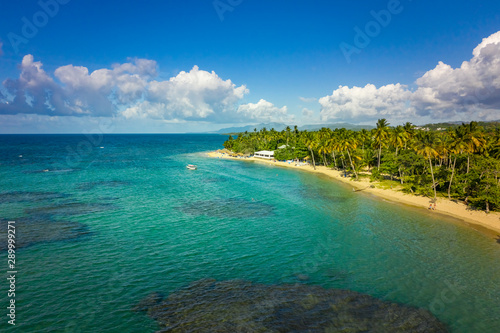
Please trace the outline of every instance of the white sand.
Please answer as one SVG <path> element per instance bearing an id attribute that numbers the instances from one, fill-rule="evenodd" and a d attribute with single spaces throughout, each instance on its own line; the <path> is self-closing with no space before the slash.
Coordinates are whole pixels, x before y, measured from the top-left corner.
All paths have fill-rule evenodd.
<path id="1" fill-rule="evenodd" d="M 350 184 L 357 189 L 363 189 L 363 192 L 368 192 L 386 199 L 397 202 L 428 209 L 431 202 L 431 198 L 403 193 L 396 188 L 392 189 L 387 189 L 377 188 L 377 182 L 372 183 L 367 180 L 354 181 L 349 178 L 341 177 L 342 171 L 333 170 L 323 166 L 317 166 L 315 171 L 311 165 L 296 166 L 295 163 L 277 162 L 252 157 L 248 158 L 242 158 L 232 157 L 221 151 L 207 153 L 209 157 L 231 159 L 246 161 L 252 161 L 268 165 L 286 167 L 326 175 L 339 181 Z M 436 209 L 434 212 L 454 217 L 470 224 L 481 226 L 490 230 L 500 233 L 500 213 L 494 212 L 487 213 L 483 211 L 474 210 L 462 203 L 452 201 L 442 198 L 437 198 Z M 375 188 L 370 187 L 375 184 Z"/>

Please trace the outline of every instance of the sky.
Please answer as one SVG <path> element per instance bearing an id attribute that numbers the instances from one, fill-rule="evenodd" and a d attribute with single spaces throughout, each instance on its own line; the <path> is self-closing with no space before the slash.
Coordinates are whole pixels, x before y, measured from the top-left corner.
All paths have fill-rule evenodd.
<path id="1" fill-rule="evenodd" d="M 162 1 L 25 0 L 2 2 L 0 13 L 0 133 L 177 133 L 214 131 L 226 127 L 273 122 L 295 125 L 339 123 L 372 124 L 384 117 L 392 126 L 409 122 L 418 125 L 432 122 L 500 119 L 500 2 L 389 0 L 385 1 L 207 0 Z"/>

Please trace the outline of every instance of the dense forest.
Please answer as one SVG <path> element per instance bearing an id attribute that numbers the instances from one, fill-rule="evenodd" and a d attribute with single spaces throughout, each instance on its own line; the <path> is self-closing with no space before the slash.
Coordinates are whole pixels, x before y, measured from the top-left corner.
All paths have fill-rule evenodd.
<path id="1" fill-rule="evenodd" d="M 379 119 L 375 129 L 355 131 L 342 128 L 333 130 L 328 128 L 323 128 L 318 131 L 299 131 L 296 125 L 293 130 L 289 127 L 280 132 L 264 128 L 259 131 L 240 133 L 235 139 L 230 135 L 223 146 L 234 153 L 252 154 L 256 151 L 265 150 L 273 150 L 276 160 L 309 159 L 314 168 L 319 164 L 339 170 L 343 170 L 355 179 L 367 177 L 374 181 L 397 181 L 403 191 L 431 197 L 435 200 L 438 196 L 462 201 L 474 208 L 500 211 L 500 127 L 497 123 L 493 126 L 484 127 L 475 122 L 438 129 L 420 128 L 409 123 L 393 127 L 384 119 Z"/>

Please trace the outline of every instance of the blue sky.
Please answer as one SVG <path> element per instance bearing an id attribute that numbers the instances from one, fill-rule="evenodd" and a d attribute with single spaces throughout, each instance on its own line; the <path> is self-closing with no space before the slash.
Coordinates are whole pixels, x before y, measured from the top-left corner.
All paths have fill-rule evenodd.
<path id="1" fill-rule="evenodd" d="M 416 124 L 454 120 L 500 120 L 500 32 L 500 2 L 484 0 L 478 4 L 464 1 L 445 1 L 433 2 L 403 0 L 343 2 L 331 1 L 274 1 L 240 0 L 178 1 L 124 1 L 42 0 L 4 2 L 0 14 L 0 133 L 165 132 L 191 132 L 215 130 L 223 127 L 273 121 L 296 124 L 348 122 L 373 124 L 378 118 L 386 118 L 394 125 L 409 121 Z"/>

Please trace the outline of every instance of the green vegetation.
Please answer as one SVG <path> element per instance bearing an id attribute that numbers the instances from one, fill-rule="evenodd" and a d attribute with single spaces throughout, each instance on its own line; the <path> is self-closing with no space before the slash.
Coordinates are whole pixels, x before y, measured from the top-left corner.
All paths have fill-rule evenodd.
<path id="1" fill-rule="evenodd" d="M 371 180 L 386 180 L 397 181 L 404 191 L 435 198 L 440 196 L 456 200 L 461 200 L 475 208 L 500 211 L 500 123 L 490 123 L 484 127 L 475 122 L 448 127 L 446 130 L 420 129 L 409 123 L 399 126 L 393 127 L 384 119 L 380 119 L 371 131 L 364 129 L 359 131 L 323 128 L 318 131 L 301 131 L 295 126 L 293 130 L 289 127 L 280 132 L 264 128 L 259 131 L 241 133 L 235 138 L 231 137 L 224 143 L 224 147 L 236 153 L 252 154 L 260 150 L 273 150 L 277 160 L 303 159 L 309 157 L 314 168 L 318 164 L 347 172 L 355 179 L 368 175 Z"/>

